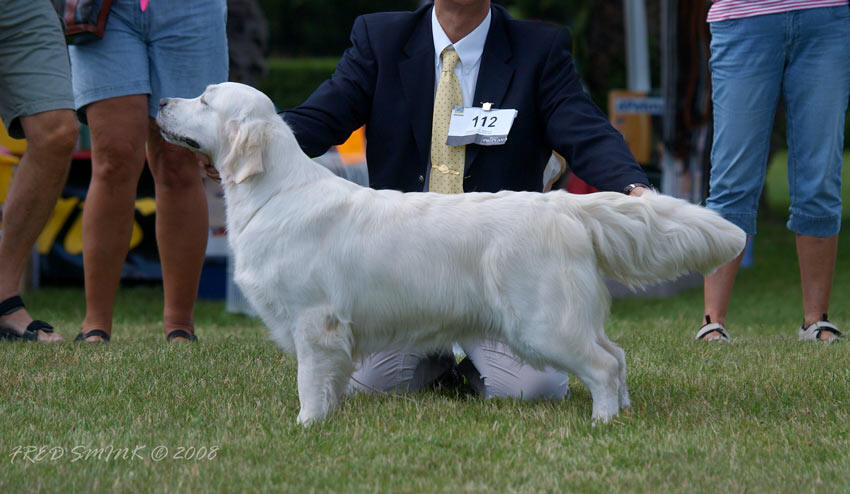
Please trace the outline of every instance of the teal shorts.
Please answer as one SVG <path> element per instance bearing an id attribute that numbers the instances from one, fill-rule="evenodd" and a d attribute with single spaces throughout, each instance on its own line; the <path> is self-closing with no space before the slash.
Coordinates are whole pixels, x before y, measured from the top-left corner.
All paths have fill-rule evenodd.
<path id="1" fill-rule="evenodd" d="M 17 138 L 25 138 L 20 122 L 21 117 L 58 109 L 74 109 L 74 104 L 68 54 L 59 18 L 48 1 L 18 0 L 4 0 L 0 13 L 0 115 L 10 136 Z"/>

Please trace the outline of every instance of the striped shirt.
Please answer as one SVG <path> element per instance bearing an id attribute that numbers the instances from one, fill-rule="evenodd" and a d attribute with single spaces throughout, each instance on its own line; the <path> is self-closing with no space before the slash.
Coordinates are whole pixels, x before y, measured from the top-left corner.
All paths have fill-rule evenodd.
<path id="1" fill-rule="evenodd" d="M 781 13 L 796 10 L 847 5 L 849 0 L 714 0 L 707 16 L 707 21 L 711 22 L 770 14 Z"/>

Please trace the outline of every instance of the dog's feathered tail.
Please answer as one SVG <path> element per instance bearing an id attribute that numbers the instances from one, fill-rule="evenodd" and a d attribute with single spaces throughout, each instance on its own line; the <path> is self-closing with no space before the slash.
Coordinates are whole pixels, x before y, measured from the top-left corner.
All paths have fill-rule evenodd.
<path id="1" fill-rule="evenodd" d="M 676 278 L 689 272 L 709 273 L 739 255 L 746 245 L 746 235 L 742 230 L 713 211 L 670 196 L 648 193 L 637 199 L 617 193 L 605 193 L 605 200 L 592 199 L 579 197 L 584 223 L 591 237 L 600 268 L 606 276 L 632 288 Z"/>

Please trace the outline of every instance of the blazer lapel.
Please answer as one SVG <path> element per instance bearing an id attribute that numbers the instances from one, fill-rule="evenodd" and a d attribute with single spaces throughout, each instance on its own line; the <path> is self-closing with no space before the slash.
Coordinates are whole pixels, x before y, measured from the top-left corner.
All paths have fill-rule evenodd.
<path id="1" fill-rule="evenodd" d="M 430 147 L 431 124 L 433 111 L 433 101 L 435 78 L 433 37 L 431 31 L 431 20 L 430 15 L 423 15 L 405 47 L 404 51 L 408 58 L 401 60 L 398 65 L 403 93 L 407 106 L 419 157 L 418 163 L 427 164 Z M 421 11 L 430 12 L 426 7 Z"/>
<path id="2" fill-rule="evenodd" d="M 500 108 L 513 76 L 515 69 L 509 62 L 512 57 L 512 49 L 507 34 L 507 13 L 499 6 L 493 4 L 491 24 L 485 44 L 477 80 L 473 106 L 479 106 L 486 102 L 493 103 L 493 107 Z M 468 176 L 480 149 L 480 145 L 468 145 L 466 153 L 466 173 Z"/>

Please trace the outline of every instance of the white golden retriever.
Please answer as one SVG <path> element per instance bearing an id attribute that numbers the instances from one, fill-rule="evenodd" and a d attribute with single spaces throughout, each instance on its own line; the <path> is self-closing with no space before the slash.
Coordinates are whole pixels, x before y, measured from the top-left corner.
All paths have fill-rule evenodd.
<path id="1" fill-rule="evenodd" d="M 674 278 L 690 270 L 708 272 L 739 254 L 745 245 L 745 233 L 710 210 L 652 192 L 637 198 L 617 193 L 589 194 L 511 192 L 447 195 L 366 189 L 336 176 L 306 156 L 266 95 L 245 85 L 226 83 L 208 87 L 198 99 L 163 99 L 157 120 L 165 139 L 206 155 L 221 177 L 225 195 L 229 243 L 235 255 L 235 280 L 270 329 L 273 337 L 285 350 L 296 352 L 301 424 L 323 420 L 340 402 L 358 357 L 389 348 L 444 348 L 455 341 L 483 338 L 505 341 L 520 357 L 535 366 L 549 365 L 575 374 L 589 389 L 593 398 L 592 419 L 605 422 L 629 405 L 624 352 L 607 338 L 603 328 L 611 300 L 603 279 L 607 276 L 632 287 Z"/>

